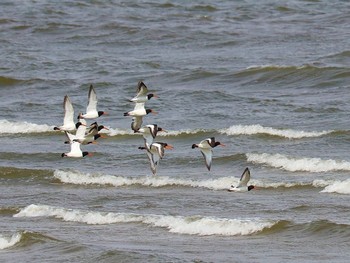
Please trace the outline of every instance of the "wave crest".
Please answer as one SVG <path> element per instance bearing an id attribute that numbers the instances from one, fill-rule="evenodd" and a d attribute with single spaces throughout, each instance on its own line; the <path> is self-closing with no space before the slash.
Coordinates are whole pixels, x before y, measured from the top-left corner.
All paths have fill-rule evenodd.
<path id="1" fill-rule="evenodd" d="M 226 129 L 223 129 L 219 130 L 220 133 L 230 135 L 246 135 L 265 134 L 273 136 L 277 136 L 286 138 L 291 139 L 298 139 L 308 137 L 317 137 L 325 135 L 330 133 L 334 131 L 326 131 L 318 132 L 314 131 L 310 132 L 293 130 L 289 129 L 281 130 L 283 129 L 277 129 L 270 127 L 264 127 L 258 124 L 256 125 L 234 125 Z"/>
<path id="2" fill-rule="evenodd" d="M 0 248 L 1 250 L 4 249 L 11 247 L 12 247 L 17 244 L 21 240 L 22 236 L 22 234 L 20 233 L 16 233 L 11 236 L 7 236 L 0 234 Z"/>
<path id="3" fill-rule="evenodd" d="M 204 236 L 211 235 L 231 236 L 240 235 L 248 235 L 257 233 L 278 223 L 279 222 L 256 219 L 233 219 L 212 217 L 196 216 L 176 216 L 145 214 L 120 213 L 106 212 L 84 211 L 73 209 L 68 209 L 44 205 L 38 205 L 32 204 L 22 209 L 19 213 L 14 215 L 14 217 L 53 217 L 61 219 L 65 221 L 99 225 L 102 224 L 129 223 L 138 223 L 157 227 L 166 228 L 169 232 L 173 233 Z"/>
<path id="4" fill-rule="evenodd" d="M 350 194 L 350 179 L 348 179 L 344 181 L 336 181 L 332 183 L 325 187 L 325 189 L 320 192 L 325 193 L 333 193 L 346 194 Z"/>
<path id="5" fill-rule="evenodd" d="M 343 171 L 350 171 L 350 162 L 345 161 L 343 160 L 339 161 L 330 159 L 328 160 L 323 160 L 319 158 L 295 158 L 280 154 L 271 154 L 265 153 L 259 154 L 251 153 L 247 153 L 246 155 L 248 163 L 249 162 L 261 164 L 265 164 L 275 168 L 279 168 L 285 170 L 293 172 L 301 171 L 312 172 L 316 172 Z"/>
<path id="6" fill-rule="evenodd" d="M 0 134 L 8 134 L 29 133 L 40 133 L 44 132 L 53 131 L 54 126 L 44 125 L 46 124 L 41 125 L 25 122 L 12 122 L 5 120 L 0 120 L 0 124 L 2 128 L 0 132 Z"/>

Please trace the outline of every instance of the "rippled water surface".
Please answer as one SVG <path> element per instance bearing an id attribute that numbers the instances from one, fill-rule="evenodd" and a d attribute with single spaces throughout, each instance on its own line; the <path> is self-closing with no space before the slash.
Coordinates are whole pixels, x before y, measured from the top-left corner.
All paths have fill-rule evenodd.
<path id="1" fill-rule="evenodd" d="M 72 1 L 1 1 L 0 6 L 0 128 L 0 260 L 6 262 L 286 262 L 347 262 L 350 258 L 349 248 L 350 226 L 349 216 L 350 162 L 349 152 L 350 70 L 350 4 L 346 1 L 268 1 Z M 63 98 L 67 94 L 73 103 L 75 114 L 86 111 L 88 90 L 91 83 L 97 92 L 99 109 L 109 113 L 98 118 L 98 123 L 108 127 L 95 145 L 82 145 L 83 150 L 91 152 L 94 156 L 77 159 L 62 158 L 61 154 L 69 150 L 64 133 L 52 130 L 63 122 Z M 148 101 L 145 105 L 158 113 L 144 116 L 143 124 L 157 124 L 167 131 L 158 133 L 156 140 L 171 144 L 175 149 L 166 151 L 155 177 L 151 172 L 147 154 L 137 148 L 143 145 L 143 137 L 130 129 L 131 117 L 122 115 L 135 107 L 128 100 L 135 96 L 137 84 L 141 79 L 157 97 Z M 212 168 L 208 172 L 199 149 L 191 149 L 191 145 L 211 136 L 227 146 L 214 148 Z M 231 185 L 237 185 L 245 167 L 251 170 L 251 183 L 258 188 L 246 193 L 227 192 Z"/>

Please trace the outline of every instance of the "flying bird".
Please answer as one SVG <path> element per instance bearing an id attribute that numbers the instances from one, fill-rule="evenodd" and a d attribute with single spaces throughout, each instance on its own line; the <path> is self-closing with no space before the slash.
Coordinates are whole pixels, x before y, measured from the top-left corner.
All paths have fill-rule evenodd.
<path id="1" fill-rule="evenodd" d="M 64 116 L 63 125 L 56 127 L 54 127 L 54 130 L 67 131 L 73 131 L 77 129 L 76 124 L 74 121 L 74 109 L 69 97 L 67 96 L 69 95 L 65 95 L 63 103 L 64 112 Z"/>
<path id="2" fill-rule="evenodd" d="M 161 142 L 154 142 L 156 143 L 152 143 L 149 147 L 139 147 L 139 149 L 144 150 L 146 150 L 148 158 L 149 158 L 151 169 L 153 175 L 156 175 L 158 164 L 159 166 L 159 161 L 163 158 L 165 153 L 165 149 L 173 149 L 173 146 L 169 144 Z"/>
<path id="3" fill-rule="evenodd" d="M 142 117 L 150 113 L 156 114 L 156 112 L 154 110 L 150 109 L 145 109 L 145 103 L 136 103 L 134 109 L 134 110 L 127 112 L 124 113 L 124 117 L 125 116 Z"/>
<path id="4" fill-rule="evenodd" d="M 213 154 L 212 149 L 217 146 L 219 145 L 221 146 L 225 146 L 225 145 L 217 141 L 215 141 L 215 137 L 211 137 L 201 141 L 199 144 L 194 144 L 192 145 L 192 149 L 197 148 L 199 148 L 204 158 L 206 167 L 210 171 L 211 166 L 212 162 L 212 156 Z"/>
<path id="5" fill-rule="evenodd" d="M 248 187 L 248 183 L 250 180 L 250 170 L 247 168 L 246 168 L 241 176 L 240 180 L 238 185 L 236 186 L 231 185 L 231 188 L 228 189 L 228 191 L 233 192 L 245 192 L 250 191 L 255 188 L 257 188 L 253 185 L 249 185 Z"/>
<path id="6" fill-rule="evenodd" d="M 88 103 L 87 107 L 86 112 L 85 114 L 80 113 L 78 117 L 78 118 L 93 119 L 109 113 L 102 111 L 97 111 L 97 102 L 98 102 L 96 93 L 92 84 L 90 87 L 88 95 Z"/>
<path id="7" fill-rule="evenodd" d="M 61 156 L 62 157 L 69 157 L 76 158 L 88 156 L 92 156 L 92 154 L 86 151 L 82 152 L 80 147 L 81 143 L 80 143 L 75 139 L 73 139 L 70 144 L 71 147 L 70 152 L 66 153 L 62 153 Z M 65 132 L 67 137 L 70 138 L 68 132 Z"/>
<path id="8" fill-rule="evenodd" d="M 161 131 L 165 132 L 165 130 L 157 125 L 158 124 L 153 124 L 151 125 L 147 125 L 139 129 L 138 132 L 142 133 L 145 143 L 145 145 L 148 149 L 153 142 L 153 141 L 157 135 L 157 133 Z"/>
<path id="9" fill-rule="evenodd" d="M 140 81 L 138 83 L 137 91 L 137 95 L 129 101 L 139 103 L 144 103 L 151 99 L 152 97 L 156 98 L 158 97 L 157 95 L 153 93 L 147 94 L 148 93 L 148 89 L 144 82 Z"/>

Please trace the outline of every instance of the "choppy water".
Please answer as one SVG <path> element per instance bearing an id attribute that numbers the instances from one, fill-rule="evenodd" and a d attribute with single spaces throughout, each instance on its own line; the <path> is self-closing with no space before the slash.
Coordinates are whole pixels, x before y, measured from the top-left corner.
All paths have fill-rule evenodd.
<path id="1" fill-rule="evenodd" d="M 79 1 L 2 1 L 0 5 L 0 189 L 0 260 L 5 262 L 347 262 L 350 258 L 350 229 L 349 210 L 350 180 L 349 133 L 350 33 L 350 4 L 346 1 L 267 1 Z M 78 159 L 61 158 L 61 153 L 69 151 L 64 134 L 52 130 L 62 123 L 63 116 L 62 101 L 67 93 L 72 100 L 76 114 L 85 111 L 89 84 L 94 84 L 99 100 L 99 108 L 110 113 L 97 121 L 111 129 L 96 144 L 83 147 L 94 156 Z M 134 97 L 138 80 L 142 80 L 159 98 L 150 100 L 147 105 L 159 113 L 144 117 L 144 124 L 156 123 L 168 132 L 158 134 L 157 140 L 171 143 L 175 149 L 167 151 L 156 176 L 151 176 L 147 156 L 137 148 L 143 144 L 142 136 L 133 133 L 130 128 L 131 119 L 122 115 L 134 107 L 127 100 Z M 213 168 L 208 173 L 199 150 L 191 150 L 191 145 L 213 135 L 227 146 L 214 148 Z M 237 184 L 244 167 L 250 167 L 253 183 L 259 189 L 240 194 L 227 192 L 231 184 Z"/>

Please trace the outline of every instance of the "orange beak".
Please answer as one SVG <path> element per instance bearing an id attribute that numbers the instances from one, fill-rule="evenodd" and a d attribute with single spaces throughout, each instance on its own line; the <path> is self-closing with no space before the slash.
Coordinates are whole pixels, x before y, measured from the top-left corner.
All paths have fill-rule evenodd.
<path id="1" fill-rule="evenodd" d="M 163 148 L 168 149 L 170 150 L 174 148 L 173 146 L 168 144 L 168 145 Z"/>

